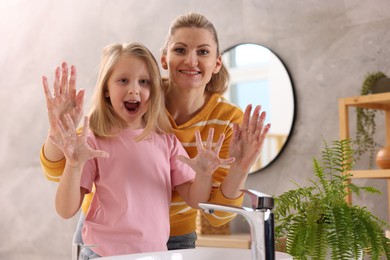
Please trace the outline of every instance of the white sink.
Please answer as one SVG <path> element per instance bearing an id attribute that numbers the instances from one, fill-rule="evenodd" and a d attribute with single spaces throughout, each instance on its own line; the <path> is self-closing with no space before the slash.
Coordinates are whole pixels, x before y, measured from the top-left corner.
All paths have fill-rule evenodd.
<path id="1" fill-rule="evenodd" d="M 98 259 L 111 260 L 223 260 L 251 260 L 251 250 L 247 249 L 221 248 L 203 247 L 199 247 L 195 249 L 174 250 L 170 251 L 147 253 L 133 254 L 127 255 L 108 257 L 103 257 Z M 290 255 L 279 252 L 275 252 L 276 260 L 291 260 L 293 259 Z"/>

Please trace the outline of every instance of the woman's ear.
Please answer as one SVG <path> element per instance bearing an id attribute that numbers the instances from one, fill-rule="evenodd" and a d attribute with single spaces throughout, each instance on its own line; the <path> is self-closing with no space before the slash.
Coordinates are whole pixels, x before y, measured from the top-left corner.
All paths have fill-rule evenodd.
<path id="1" fill-rule="evenodd" d="M 107 99 L 107 97 L 110 97 L 109 91 L 107 90 L 106 89 L 104 95 Z"/>
<path id="2" fill-rule="evenodd" d="M 222 66 L 222 57 L 223 56 L 219 55 L 216 61 L 215 67 L 213 71 L 213 74 L 217 74 L 220 70 Z"/>
<path id="3" fill-rule="evenodd" d="M 168 69 L 168 65 L 166 59 L 166 55 L 162 55 L 161 58 L 161 64 L 163 69 L 167 70 Z"/>

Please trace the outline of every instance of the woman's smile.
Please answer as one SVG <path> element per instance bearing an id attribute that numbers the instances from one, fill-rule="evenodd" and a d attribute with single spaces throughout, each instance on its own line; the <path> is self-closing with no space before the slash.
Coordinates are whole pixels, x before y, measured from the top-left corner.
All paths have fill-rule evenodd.
<path id="1" fill-rule="evenodd" d="M 201 72 L 196 70 L 180 70 L 178 71 L 184 74 L 192 75 L 196 75 L 201 74 Z"/>

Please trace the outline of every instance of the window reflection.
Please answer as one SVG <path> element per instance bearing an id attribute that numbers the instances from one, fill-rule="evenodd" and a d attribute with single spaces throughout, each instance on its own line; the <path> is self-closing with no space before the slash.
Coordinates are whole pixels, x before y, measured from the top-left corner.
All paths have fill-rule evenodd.
<path id="1" fill-rule="evenodd" d="M 229 71 L 231 77 L 230 81 L 230 85 L 225 95 L 225 97 L 243 109 L 249 104 L 255 105 L 260 104 L 263 110 L 267 112 L 267 122 L 272 124 L 270 131 L 266 139 L 261 156 L 252 170 L 253 172 L 265 167 L 273 161 L 282 150 L 287 140 L 293 125 L 294 113 L 294 96 L 292 83 L 285 67 L 276 55 L 268 49 L 260 45 L 254 44 L 240 44 L 224 52 L 222 56 L 224 63 Z"/>
<path id="2" fill-rule="evenodd" d="M 243 44 L 237 46 L 228 53 L 231 58 L 230 67 L 239 67 L 260 66 L 266 66 L 270 61 L 272 53 L 268 49 L 264 48 L 259 48 L 259 45 L 251 44 Z"/>
<path id="3" fill-rule="evenodd" d="M 270 105 L 269 82 L 265 80 L 252 80 L 250 81 L 245 81 L 240 83 L 232 84 L 230 87 L 230 100 L 234 103 L 238 105 L 242 108 L 245 108 L 247 104 L 261 104 L 264 110 L 268 110 Z M 254 95 L 254 93 L 258 93 L 260 88 L 261 92 L 261 95 Z M 271 118 L 268 117 L 269 122 Z"/>

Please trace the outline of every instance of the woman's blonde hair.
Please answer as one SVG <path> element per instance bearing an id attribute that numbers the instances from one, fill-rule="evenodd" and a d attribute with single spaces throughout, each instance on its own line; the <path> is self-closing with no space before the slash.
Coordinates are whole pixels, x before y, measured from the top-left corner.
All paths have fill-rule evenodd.
<path id="1" fill-rule="evenodd" d="M 177 17 L 172 23 L 169 30 L 164 46 L 162 49 L 162 55 L 167 55 L 167 51 L 169 42 L 171 38 L 176 31 L 181 28 L 194 28 L 205 29 L 211 33 L 216 44 L 217 48 L 217 58 L 220 54 L 219 43 L 217 33 L 215 28 L 213 24 L 204 16 L 200 14 L 191 12 Z M 206 91 L 212 94 L 213 93 L 223 94 L 226 90 L 228 86 L 229 82 L 229 73 L 223 63 L 218 73 L 212 75 L 210 82 L 206 86 Z"/>
<path id="2" fill-rule="evenodd" d="M 114 67 L 120 57 L 133 56 L 143 60 L 147 66 L 150 77 L 150 96 L 147 110 L 143 117 L 145 124 L 145 130 L 135 140 L 141 140 L 146 137 L 152 132 L 162 133 L 170 131 L 170 124 L 165 112 L 164 95 L 161 86 L 161 76 L 157 62 L 152 53 L 143 45 L 139 43 L 126 43 L 122 44 L 112 44 L 105 47 L 103 51 L 94 99 L 94 103 L 90 115 L 90 129 L 99 137 L 114 137 L 118 131 L 127 127 L 127 123 L 116 113 L 111 103 L 110 98 L 105 96 L 108 89 L 108 82 Z"/>

